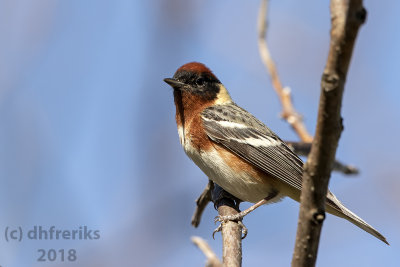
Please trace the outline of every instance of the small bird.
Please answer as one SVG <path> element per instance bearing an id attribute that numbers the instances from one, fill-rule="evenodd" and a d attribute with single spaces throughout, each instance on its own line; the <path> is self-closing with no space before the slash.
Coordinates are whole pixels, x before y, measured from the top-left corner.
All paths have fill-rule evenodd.
<path id="1" fill-rule="evenodd" d="M 235 219 L 240 219 L 255 208 L 264 204 L 276 202 L 287 196 L 300 203 L 302 183 L 303 162 L 278 136 L 265 125 L 251 114 L 233 102 L 227 90 L 214 74 L 203 63 L 191 62 L 180 67 L 172 78 L 167 78 L 163 80 L 172 87 L 176 109 L 176 121 L 181 145 L 188 156 L 210 179 L 232 195 L 242 201 L 257 203 L 254 207 L 240 213 Z M 326 211 L 349 221 L 387 244 L 385 237 L 363 220 L 344 206 L 332 192 L 328 191 L 326 201 Z"/>

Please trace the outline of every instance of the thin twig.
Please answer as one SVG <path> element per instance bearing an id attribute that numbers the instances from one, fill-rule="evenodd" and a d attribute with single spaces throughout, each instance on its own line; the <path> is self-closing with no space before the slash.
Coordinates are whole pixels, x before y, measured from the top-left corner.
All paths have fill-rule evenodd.
<path id="1" fill-rule="evenodd" d="M 312 137 L 307 130 L 303 122 L 302 118 L 299 114 L 295 109 L 292 103 L 291 96 L 291 91 L 289 87 L 283 87 L 281 82 L 274 62 L 269 51 L 268 44 L 266 40 L 267 20 L 267 14 L 268 0 L 262 0 L 259 12 L 258 21 L 258 38 L 259 50 L 262 62 L 266 67 L 271 78 L 273 86 L 279 98 L 282 105 L 282 111 L 281 115 L 291 126 L 298 135 L 303 142 L 312 142 Z"/>
<path id="2" fill-rule="evenodd" d="M 193 236 L 191 239 L 192 242 L 203 252 L 207 259 L 206 264 L 207 267 L 221 267 L 223 266 L 221 262 L 217 256 L 213 251 L 206 241 L 200 237 L 196 236 Z"/>
<path id="3" fill-rule="evenodd" d="M 309 156 L 304 168 L 300 210 L 295 247 L 292 260 L 292 267 L 315 266 L 317 255 L 321 230 L 325 215 L 325 204 L 328 185 L 338 143 L 342 129 L 342 119 L 340 114 L 342 99 L 346 77 L 355 41 L 359 28 L 364 23 L 366 16 L 366 12 L 362 4 L 362 0 L 331 0 L 330 6 L 331 14 L 331 39 L 328 57 L 321 81 L 321 91 L 315 136 Z"/>
<path id="4" fill-rule="evenodd" d="M 289 141 L 285 141 L 285 142 L 297 155 L 302 156 L 308 156 L 311 150 L 311 147 L 312 143 L 297 142 Z M 333 171 L 341 172 L 342 173 L 348 175 L 354 175 L 359 174 L 359 171 L 357 167 L 351 165 L 345 164 L 337 160 L 335 160 L 333 167 Z"/>
<path id="5" fill-rule="evenodd" d="M 211 200 L 211 192 L 214 186 L 213 182 L 210 179 L 209 182 L 206 187 L 203 191 L 201 195 L 197 198 L 196 203 L 196 208 L 194 213 L 192 217 L 191 223 L 194 227 L 198 227 L 199 223 L 200 223 L 202 214 L 204 210 L 208 204 Z"/>
<path id="6" fill-rule="evenodd" d="M 347 164 L 345 164 L 337 160 L 335 160 L 333 166 L 333 171 L 341 172 L 342 173 L 348 175 L 355 175 L 359 174 L 359 170 L 357 167 Z"/>

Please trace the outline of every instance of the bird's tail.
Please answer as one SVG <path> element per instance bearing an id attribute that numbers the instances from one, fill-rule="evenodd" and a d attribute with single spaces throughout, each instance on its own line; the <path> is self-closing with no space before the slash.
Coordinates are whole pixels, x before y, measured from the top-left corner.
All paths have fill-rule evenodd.
<path id="1" fill-rule="evenodd" d="M 370 225 L 362 219 L 348 209 L 329 191 L 327 195 L 326 206 L 326 210 L 327 212 L 337 216 L 345 219 L 367 232 L 379 239 L 388 245 L 389 245 L 385 237 Z"/>

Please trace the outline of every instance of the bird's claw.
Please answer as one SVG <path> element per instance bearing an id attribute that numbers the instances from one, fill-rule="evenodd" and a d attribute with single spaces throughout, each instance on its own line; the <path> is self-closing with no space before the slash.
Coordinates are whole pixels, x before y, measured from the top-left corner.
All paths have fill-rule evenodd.
<path id="1" fill-rule="evenodd" d="M 242 235 L 242 239 L 243 239 L 247 236 L 248 230 L 242 222 L 242 220 L 244 216 L 240 213 L 233 215 L 229 215 L 223 216 L 219 215 L 214 218 L 214 223 L 220 222 L 220 225 L 214 230 L 212 236 L 214 240 L 215 238 L 215 233 L 220 232 L 222 229 L 222 224 L 227 222 L 228 221 L 233 221 L 238 223 L 241 228 Z"/>
<path id="2" fill-rule="evenodd" d="M 242 235 L 242 239 L 246 238 L 247 234 L 248 234 L 248 230 L 246 226 L 241 222 L 243 221 L 238 221 L 238 223 L 241 228 Z"/>
<path id="3" fill-rule="evenodd" d="M 215 235 L 216 233 L 221 231 L 222 229 L 222 224 L 223 223 L 219 224 L 219 226 L 213 231 L 212 236 L 215 241 Z"/>

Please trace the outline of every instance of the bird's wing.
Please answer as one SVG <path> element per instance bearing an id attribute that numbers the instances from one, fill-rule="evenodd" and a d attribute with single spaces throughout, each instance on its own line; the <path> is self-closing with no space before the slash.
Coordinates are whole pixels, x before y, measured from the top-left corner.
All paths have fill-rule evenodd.
<path id="1" fill-rule="evenodd" d="M 248 112 L 234 104 L 228 105 L 219 105 L 207 108 L 202 113 L 202 118 L 205 130 L 211 140 L 222 145 L 248 162 L 256 166 L 270 175 L 301 191 L 303 164 L 301 160 L 280 138 L 267 127 Z"/>

